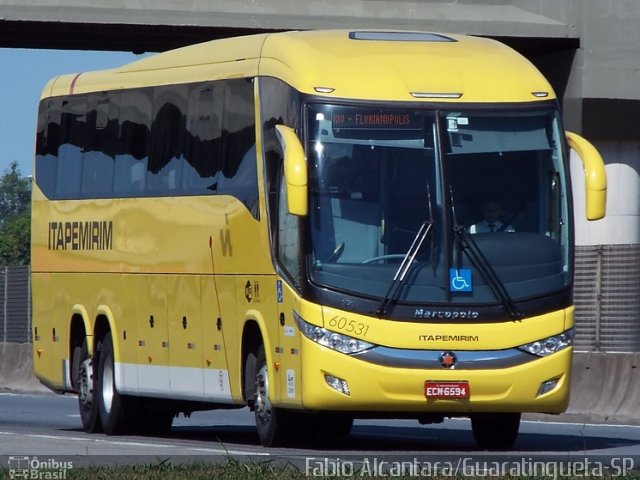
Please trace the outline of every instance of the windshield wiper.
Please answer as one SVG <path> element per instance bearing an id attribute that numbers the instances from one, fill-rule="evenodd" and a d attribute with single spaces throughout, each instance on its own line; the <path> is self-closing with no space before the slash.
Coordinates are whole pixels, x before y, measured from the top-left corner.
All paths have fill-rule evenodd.
<path id="1" fill-rule="evenodd" d="M 428 237 L 434 224 L 429 183 L 427 185 L 427 197 L 429 218 L 422 223 L 408 250 L 404 256 L 400 265 L 394 276 L 386 294 L 375 312 L 378 316 L 382 316 L 388 312 L 390 304 L 395 301 L 396 296 L 405 279 L 406 275 L 415 259 L 424 242 Z"/>
<path id="2" fill-rule="evenodd" d="M 481 274 L 485 279 L 487 283 L 510 317 L 518 319 L 523 316 L 518 310 L 516 305 L 490 263 L 486 258 L 471 235 L 467 231 L 463 225 L 459 225 L 456 218 L 453 194 L 453 188 L 449 186 L 450 199 L 452 214 L 453 230 L 456 237 L 458 257 L 456 266 L 459 270 L 462 265 L 462 260 L 461 255 L 464 251 L 472 264 Z"/>

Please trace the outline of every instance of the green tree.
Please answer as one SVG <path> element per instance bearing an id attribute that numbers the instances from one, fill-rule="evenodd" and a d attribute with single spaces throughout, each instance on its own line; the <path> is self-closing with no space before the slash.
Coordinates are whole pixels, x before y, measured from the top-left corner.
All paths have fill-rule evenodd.
<path id="1" fill-rule="evenodd" d="M 31 184 L 30 179 L 22 176 L 17 162 L 13 162 L 0 178 L 0 265 L 14 266 L 19 265 L 28 265 L 30 261 L 30 206 Z"/>

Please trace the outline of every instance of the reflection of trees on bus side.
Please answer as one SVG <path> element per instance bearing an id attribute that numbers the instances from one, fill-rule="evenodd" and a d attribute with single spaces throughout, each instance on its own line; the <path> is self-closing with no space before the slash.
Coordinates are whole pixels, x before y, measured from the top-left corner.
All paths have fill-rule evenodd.
<path id="1" fill-rule="evenodd" d="M 253 87 L 250 81 L 241 79 L 206 84 L 167 86 L 47 99 L 40 106 L 48 110 L 48 122 L 41 122 L 38 129 L 36 174 L 40 187 L 50 198 L 80 198 L 116 196 L 226 194 L 234 195 L 249 207 L 257 203 L 257 187 Z"/>

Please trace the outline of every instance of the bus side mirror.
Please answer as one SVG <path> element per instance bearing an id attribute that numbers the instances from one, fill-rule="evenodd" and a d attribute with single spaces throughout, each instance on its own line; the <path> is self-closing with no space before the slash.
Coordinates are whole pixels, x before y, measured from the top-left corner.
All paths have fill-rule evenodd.
<path id="1" fill-rule="evenodd" d="M 586 210 L 586 218 L 589 220 L 597 220 L 605 217 L 606 207 L 606 192 L 607 186 L 606 173 L 603 160 L 599 153 L 593 145 L 585 139 L 575 133 L 569 132 L 565 132 L 569 147 L 577 153 L 583 164 L 585 176 Z"/>
<path id="2" fill-rule="evenodd" d="M 291 215 L 306 216 L 308 213 L 308 203 L 307 194 L 308 178 L 306 162 L 302 145 L 298 137 L 292 128 L 282 125 L 276 125 L 276 133 L 284 153 L 284 174 L 286 186 L 288 209 Z"/>

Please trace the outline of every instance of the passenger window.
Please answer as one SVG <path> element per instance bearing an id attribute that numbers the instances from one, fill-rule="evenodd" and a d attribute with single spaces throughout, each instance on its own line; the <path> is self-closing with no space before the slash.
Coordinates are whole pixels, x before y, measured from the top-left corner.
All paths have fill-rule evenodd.
<path id="1" fill-rule="evenodd" d="M 147 181 L 147 191 L 152 194 L 167 195 L 177 194 L 182 182 L 182 167 L 185 160 L 185 138 L 187 101 L 186 86 L 157 87 L 154 92 L 155 102 L 155 111 L 151 129 L 151 147 L 149 157 Z"/>
<path id="2" fill-rule="evenodd" d="M 223 89 L 220 84 L 211 84 L 209 85 L 196 85 L 190 92 L 187 118 L 186 153 L 186 160 L 183 171 L 183 188 L 186 193 L 195 195 L 217 193 L 217 178 L 220 162 L 222 143 L 222 119 L 224 102 Z"/>
<path id="3" fill-rule="evenodd" d="M 115 158 L 114 191 L 116 197 L 142 196 L 145 188 L 149 145 L 152 106 L 151 91 L 148 89 L 139 91 L 124 91 L 118 94 L 119 100 L 119 138 Z"/>
<path id="4" fill-rule="evenodd" d="M 244 203 L 254 217 L 258 217 L 258 200 L 257 167 L 255 144 L 255 133 L 253 91 L 253 84 L 245 79 L 227 82 L 225 94 L 225 112 L 223 129 L 224 141 L 224 153 L 218 185 L 218 194 L 232 195 Z"/>
<path id="5" fill-rule="evenodd" d="M 62 103 L 61 139 L 58 151 L 58 156 L 56 182 L 56 195 L 60 198 L 73 198 L 78 196 L 80 189 L 83 155 L 83 139 L 86 123 L 86 98 L 73 98 Z"/>
<path id="6" fill-rule="evenodd" d="M 117 124 L 116 105 L 107 98 L 90 98 L 85 139 L 85 151 L 83 157 L 82 197 L 107 197 L 111 195 L 113 183 L 115 147 L 118 135 Z"/>

